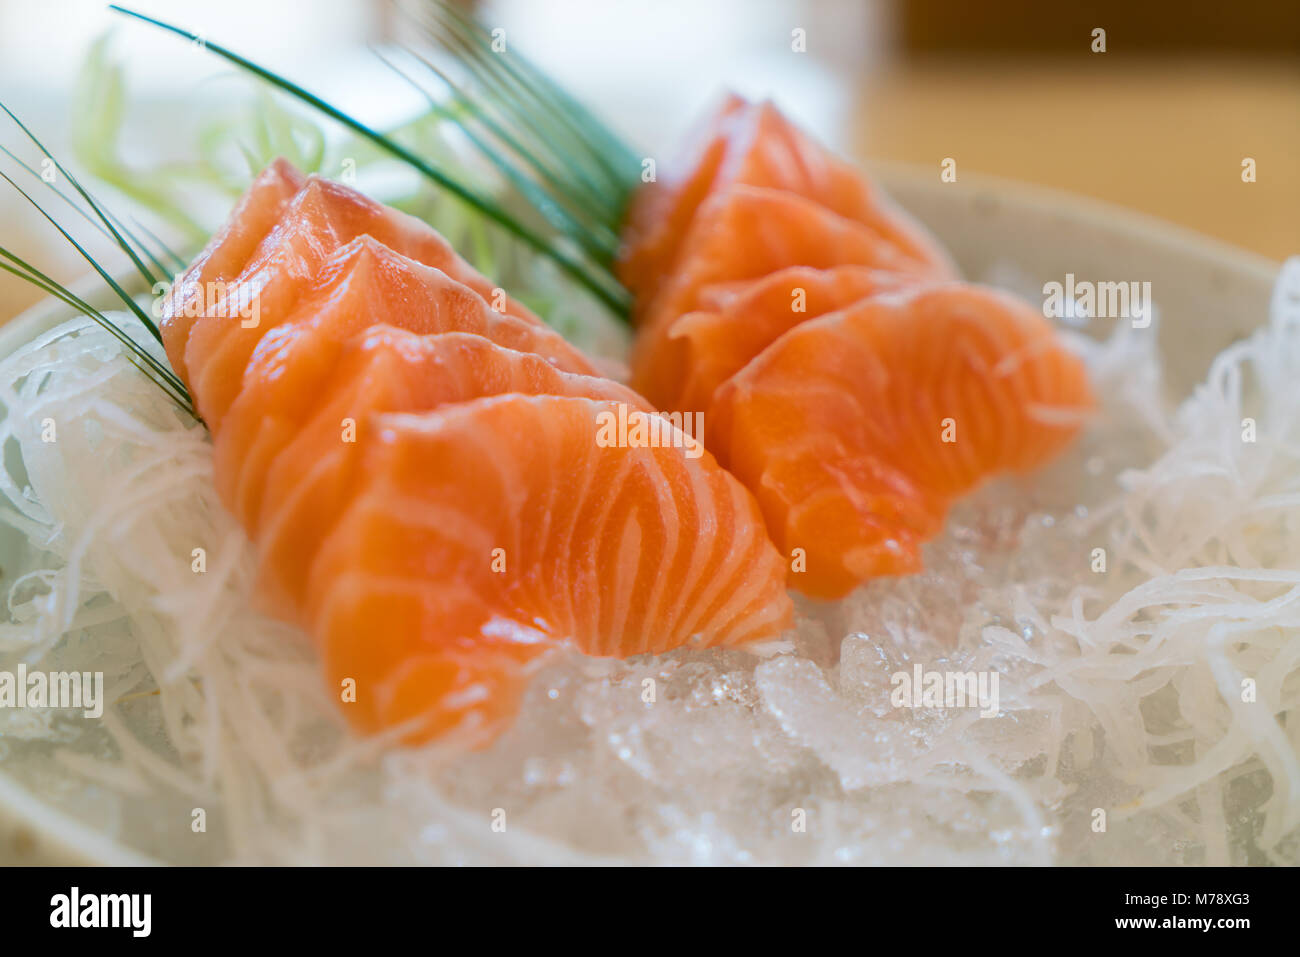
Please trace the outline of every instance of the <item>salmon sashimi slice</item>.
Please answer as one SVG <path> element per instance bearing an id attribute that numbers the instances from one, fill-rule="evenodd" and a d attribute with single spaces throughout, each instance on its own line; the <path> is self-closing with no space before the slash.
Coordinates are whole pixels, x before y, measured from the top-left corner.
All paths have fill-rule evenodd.
<path id="1" fill-rule="evenodd" d="M 185 351 L 189 380 L 199 412 L 214 431 L 219 431 L 222 417 L 241 390 L 245 370 L 261 338 L 283 323 L 295 324 L 308 316 L 331 325 L 336 336 L 345 338 L 383 320 L 417 332 L 462 331 L 481 333 L 502 344 L 543 355 L 562 368 L 585 373 L 596 371 L 587 358 L 547 326 L 491 309 L 478 293 L 440 270 L 411 259 L 364 235 L 356 238 L 319 263 L 305 263 L 298 253 L 303 233 L 279 228 L 273 236 L 285 242 L 259 263 L 253 276 L 230 286 L 236 296 L 246 287 L 261 305 L 257 323 L 251 326 L 218 310 L 218 315 L 194 317 Z"/>
<path id="2" fill-rule="evenodd" d="M 203 317 L 245 327 L 256 304 L 256 322 L 273 325 L 296 301 L 302 285 L 312 283 L 327 259 L 340 248 L 363 235 L 407 258 L 439 270 L 471 289 L 495 310 L 541 326 L 540 320 L 465 262 L 440 235 L 422 221 L 377 203 L 348 187 L 313 175 L 304 177 L 281 159 L 260 176 L 224 226 L 189 268 L 177 279 L 163 305 L 161 325 L 164 345 L 173 368 L 183 379 L 189 380 L 187 349 L 196 320 Z M 298 190 L 286 198 L 285 192 L 296 185 Z"/>
<path id="3" fill-rule="evenodd" d="M 318 320 L 278 326 L 259 343 L 245 376 L 244 385 L 214 441 L 221 499 L 252 535 L 261 528 L 262 494 L 276 459 L 319 427 L 336 444 L 345 419 L 356 421 L 358 413 L 432 409 L 449 402 L 502 393 L 578 395 L 624 402 L 632 407 L 652 412 L 652 407 L 633 390 L 605 378 L 565 372 L 542 355 L 497 345 L 489 330 L 458 331 L 453 321 L 438 335 L 421 334 L 380 323 L 370 325 L 349 340 L 340 336 L 338 327 Z"/>
<path id="4" fill-rule="evenodd" d="M 698 214 L 672 276 L 653 300 L 639 308 L 645 313 L 632 355 L 632 385 L 644 394 L 656 393 L 660 385 L 678 382 L 684 371 L 676 364 L 680 359 L 670 345 L 672 324 L 683 315 L 700 307 L 702 290 L 717 284 L 759 279 L 776 271 L 799 265 L 822 269 L 845 265 L 858 265 L 930 279 L 930 275 L 914 261 L 900 255 L 896 247 L 866 225 L 837 215 L 813 201 L 783 191 L 751 186 L 735 186 L 712 196 Z"/>
<path id="5" fill-rule="evenodd" d="M 867 578 L 918 571 L 921 543 L 937 534 L 950 503 L 991 475 L 1034 469 L 1055 455 L 1072 439 L 1094 404 L 1082 362 L 1061 345 L 1048 321 L 1024 303 L 992 290 L 954 283 L 930 285 L 865 299 L 845 309 L 794 326 L 716 390 L 707 425 L 708 448 L 757 496 L 774 543 L 787 556 L 803 548 L 807 570 L 791 572 L 790 586 L 817 598 L 839 598 Z"/>
<path id="6" fill-rule="evenodd" d="M 617 266 L 619 280 L 640 300 L 650 299 L 675 260 L 681 239 L 687 231 L 695 212 L 713 187 L 727 150 L 728 139 L 723 133 L 731 118 L 747 107 L 747 101 L 733 93 L 728 93 L 713 112 L 698 120 L 685 139 L 676 162 L 662 171 L 662 177 L 658 182 L 643 185 L 634 193 L 620 231 L 621 247 Z"/>
<path id="7" fill-rule="evenodd" d="M 176 373 L 183 376 L 183 366 L 178 364 L 184 336 L 178 334 L 187 317 L 193 313 L 207 283 L 229 281 L 240 274 L 264 239 L 280 221 L 287 206 L 306 183 L 306 177 L 284 159 L 276 159 L 256 177 L 248 190 L 240 199 L 224 225 L 219 229 L 174 285 L 164 307 L 177 327 L 169 337 L 179 342 L 179 347 L 170 347 L 168 355 Z"/>
<path id="8" fill-rule="evenodd" d="M 587 397 L 626 405 L 650 416 L 655 411 L 637 394 L 612 380 L 561 371 L 541 356 L 505 348 L 479 335 L 456 332 L 424 336 L 378 324 L 344 344 L 319 323 L 283 326 L 267 337 L 247 375 L 245 387 L 216 441 L 216 471 L 223 500 L 259 544 L 261 597 L 268 612 L 290 618 L 303 601 L 307 570 L 351 488 L 360 449 L 370 440 L 375 416 L 381 413 L 427 411 L 476 398 L 506 393 Z"/>
<path id="9" fill-rule="evenodd" d="M 658 407 L 675 411 L 707 413 L 716 389 L 780 336 L 794 326 L 876 294 L 896 291 L 924 281 L 905 273 L 890 272 L 865 266 L 848 265 L 822 269 L 800 266 L 775 271 L 759 279 L 722 283 L 702 288 L 697 295 L 699 307 L 668 324 L 663 342 L 649 353 L 642 370 L 645 394 Z"/>
<path id="10" fill-rule="evenodd" d="M 432 412 L 376 416 L 352 496 L 312 565 L 307 604 L 310 626 L 320 642 L 330 681 L 356 680 L 355 722 L 368 731 L 416 721 L 416 740 L 465 723 L 491 733 L 512 717 L 529 672 L 547 651 L 564 644 L 591 655 L 656 654 L 688 643 L 704 646 L 740 643 L 780 633 L 791 621 L 791 605 L 784 588 L 784 564 L 767 538 L 753 498 L 706 454 L 693 459 L 674 447 L 607 447 L 598 438 L 619 404 L 608 400 L 510 394 L 445 405 Z"/>
<path id="11" fill-rule="evenodd" d="M 662 181 L 648 184 L 635 193 L 623 230 L 623 248 L 620 258 L 619 278 L 643 301 L 652 298 L 680 260 L 696 216 L 713 196 L 739 184 L 786 191 L 820 205 L 835 214 L 866 226 L 894 248 L 899 257 L 913 261 L 912 269 L 940 278 L 955 278 L 955 272 L 943 248 L 852 168 L 802 132 L 770 102 L 751 104 L 731 94 L 690 138 L 681 158 Z"/>

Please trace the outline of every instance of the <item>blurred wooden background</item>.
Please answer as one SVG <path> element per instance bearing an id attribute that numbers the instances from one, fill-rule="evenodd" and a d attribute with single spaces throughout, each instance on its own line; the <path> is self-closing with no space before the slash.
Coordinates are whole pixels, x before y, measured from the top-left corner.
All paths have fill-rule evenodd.
<path id="1" fill-rule="evenodd" d="M 892 67 L 864 78 L 854 145 L 861 153 L 935 166 L 945 157 L 957 159 L 957 169 L 990 173 L 1073 191 L 1137 209 L 1277 259 L 1300 253 L 1300 3 L 1254 0 L 1221 3 L 1202 0 L 1094 0 L 1086 4 L 1001 0 L 970 4 L 933 0 L 899 0 L 896 36 L 898 55 Z M 1241 182 L 1243 158 L 1256 160 L 1256 183 Z M 1105 29 L 1106 53 L 1092 52 L 1093 29 Z"/>

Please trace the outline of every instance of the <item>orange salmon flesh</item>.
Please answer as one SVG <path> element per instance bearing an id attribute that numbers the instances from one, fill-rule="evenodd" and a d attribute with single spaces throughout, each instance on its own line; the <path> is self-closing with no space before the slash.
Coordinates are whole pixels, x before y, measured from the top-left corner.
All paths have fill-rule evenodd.
<path id="1" fill-rule="evenodd" d="M 1050 324 L 1026 304 L 961 281 L 939 244 L 887 202 L 862 176 L 807 137 L 773 107 L 730 96 L 690 137 L 680 162 L 636 194 L 625 224 L 618 274 L 636 295 L 632 385 L 663 410 L 704 416 L 707 448 L 757 496 L 774 543 L 790 560 L 789 586 L 815 598 L 838 599 L 869 578 L 919 571 L 921 544 L 939 534 L 950 502 L 998 472 L 1029 470 L 1049 460 L 1073 438 L 1094 404 L 1082 363 L 1059 342 Z"/>
<path id="2" fill-rule="evenodd" d="M 456 729 L 484 743 L 510 723 L 529 678 L 549 652 L 565 647 L 601 657 L 659 653 L 683 645 L 736 645 L 776 637 L 792 623 L 783 567 L 752 495 L 697 445 L 618 446 L 598 441 L 603 422 L 632 413 L 655 417 L 654 407 L 631 389 L 597 374 L 591 361 L 470 267 L 428 225 L 279 161 L 260 175 L 225 226 L 177 283 L 163 310 L 164 344 L 213 435 L 218 493 L 258 547 L 260 598 L 270 613 L 300 625 L 318 645 L 330 685 L 356 687 L 344 714 L 363 733 L 400 727 L 411 744 Z M 255 324 L 204 298 L 211 284 L 258 307 Z"/>

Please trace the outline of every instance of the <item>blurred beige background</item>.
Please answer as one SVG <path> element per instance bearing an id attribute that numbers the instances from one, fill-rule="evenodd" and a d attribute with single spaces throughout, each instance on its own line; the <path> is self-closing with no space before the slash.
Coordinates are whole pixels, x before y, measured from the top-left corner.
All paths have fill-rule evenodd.
<path id="1" fill-rule="evenodd" d="M 956 159 L 958 174 L 988 173 L 1063 189 L 1131 207 L 1277 259 L 1300 252 L 1300 6 L 1245 0 L 1232 4 L 1098 2 L 1081 5 L 995 0 L 979 4 L 917 0 L 501 0 L 477 5 L 486 21 L 506 28 L 510 41 L 584 98 L 643 149 L 671 154 L 672 139 L 723 85 L 774 98 L 806 126 L 851 156 L 906 161 L 935 171 L 946 157 Z M 129 148 L 141 157 L 176 149 L 185 117 L 248 90 L 209 56 L 142 26 L 128 24 L 88 0 L 0 0 L 0 96 L 57 148 L 65 146 L 77 67 L 89 43 L 112 25 L 115 48 L 129 61 L 132 108 Z M 181 23 L 269 64 L 375 123 L 394 122 L 414 104 L 400 82 L 378 69 L 365 44 L 388 41 L 405 29 L 384 0 L 321 0 L 309 6 L 282 0 L 139 1 L 138 8 Z M 69 280 L 85 271 L 51 232 L 0 183 L 0 242 Z M 0 317 L 9 318 L 38 297 L 36 290 L 0 274 Z M 1244 157 L 1257 161 L 1257 183 L 1241 182 Z M 1092 29 L 1106 29 L 1107 52 L 1092 53 Z M 806 52 L 791 50 L 794 30 L 806 31 Z M 5 126 L 0 142 L 13 149 L 20 140 Z"/>

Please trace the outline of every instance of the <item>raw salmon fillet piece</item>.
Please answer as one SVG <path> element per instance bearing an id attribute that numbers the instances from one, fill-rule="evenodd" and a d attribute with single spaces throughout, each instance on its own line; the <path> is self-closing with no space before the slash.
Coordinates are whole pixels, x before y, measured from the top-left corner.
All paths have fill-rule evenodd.
<path id="1" fill-rule="evenodd" d="M 644 371 L 647 396 L 663 409 L 707 413 L 717 388 L 790 328 L 813 318 L 843 308 L 869 296 L 897 291 L 924 281 L 910 275 L 864 266 L 848 265 L 822 269 L 800 266 L 774 271 L 758 279 L 721 283 L 702 288 L 697 295 L 698 308 L 671 321 Z"/>
<path id="2" fill-rule="evenodd" d="M 1082 362 L 1059 343 L 1050 324 L 1026 304 L 992 290 L 953 282 L 929 285 L 863 300 L 846 309 L 804 322 L 785 333 L 718 389 L 706 424 L 709 449 L 757 496 L 776 546 L 788 556 L 798 547 L 806 552 L 807 571 L 791 573 L 791 586 L 818 598 L 839 598 L 867 578 L 919 570 L 921 543 L 937 534 L 951 502 L 994 474 L 1032 470 L 1053 457 L 1072 439 L 1094 403 Z"/>
<path id="3" fill-rule="evenodd" d="M 215 440 L 216 475 L 221 496 L 259 545 L 259 579 L 266 608 L 281 617 L 292 617 L 303 601 L 308 568 L 346 498 L 363 447 L 373 440 L 373 416 L 382 413 L 431 410 L 478 397 L 511 393 L 589 397 L 623 403 L 652 415 L 653 409 L 639 396 L 612 380 L 561 371 L 541 356 L 505 348 L 482 336 L 453 331 L 423 336 L 380 324 L 345 342 L 333 337 L 326 324 L 315 322 L 289 326 L 255 356 L 245 380 L 245 389 Z M 342 441 L 348 422 L 355 441 Z"/>
<path id="4" fill-rule="evenodd" d="M 663 651 L 685 644 L 739 644 L 778 636 L 793 617 L 780 560 L 751 494 L 637 393 L 595 373 L 589 359 L 475 272 L 433 230 L 342 187 L 276 163 L 256 184 L 164 304 L 164 340 L 213 436 L 217 491 L 257 545 L 261 598 L 272 613 L 303 626 L 315 638 L 331 682 L 356 681 L 356 701 L 343 707 L 352 724 L 367 732 L 401 727 L 404 742 L 416 743 L 459 727 L 483 744 L 507 725 L 527 681 L 548 652 L 562 647 L 612 657 Z M 658 446 L 604 440 L 606 417 L 657 422 Z M 229 302 L 257 303 L 256 322 L 244 322 Z M 195 289 L 210 280 L 225 284 L 218 302 Z"/>
<path id="5" fill-rule="evenodd" d="M 790 619 L 783 564 L 768 540 L 752 497 L 707 457 L 693 461 L 672 448 L 608 448 L 595 443 L 603 415 L 617 415 L 617 403 L 577 397 L 509 394 L 443 406 L 431 413 L 376 416 L 351 498 L 312 566 L 306 607 L 331 680 L 353 677 L 368 691 L 357 720 L 363 729 L 374 730 L 419 717 L 433 734 L 469 718 L 490 732 L 511 716 L 530 663 L 561 643 L 595 656 L 659 653 L 681 645 L 739 644 L 781 632 Z M 493 549 L 501 549 L 505 567 L 492 565 Z M 430 701 L 429 687 L 448 688 Z"/>
<path id="6" fill-rule="evenodd" d="M 619 276 L 640 301 L 649 302 L 684 257 L 683 248 L 699 213 L 713 196 L 739 184 L 785 191 L 808 200 L 841 217 L 859 222 L 895 249 L 898 257 L 914 262 L 910 271 L 924 272 L 940 279 L 956 275 L 943 249 L 850 166 L 810 139 L 769 102 L 752 104 L 732 94 L 692 134 L 680 157 L 660 181 L 643 187 L 635 194 L 623 229 Z"/>
<path id="7" fill-rule="evenodd" d="M 921 543 L 939 534 L 951 502 L 991 475 L 1046 463 L 1073 435 L 1093 402 L 1081 363 L 1060 346 L 1050 325 L 1022 303 L 955 281 L 955 271 L 943 249 L 871 188 L 866 179 L 801 133 L 772 107 L 731 97 L 697 130 L 680 164 L 635 194 L 626 223 L 618 274 L 636 295 L 632 385 L 662 409 L 703 414 L 709 449 L 757 496 L 774 542 L 791 562 L 789 585 L 816 598 L 837 598 L 871 577 L 919 570 Z M 957 442 L 941 443 L 942 424 L 957 423 Z"/>
<path id="8" fill-rule="evenodd" d="M 224 311 L 191 319 L 185 351 L 188 379 L 199 411 L 213 431 L 220 431 L 221 419 L 243 386 L 243 373 L 262 338 L 283 323 L 295 324 L 324 313 L 340 337 L 356 333 L 381 320 L 422 333 L 456 330 L 486 334 L 505 345 L 542 354 L 561 368 L 587 373 L 595 371 L 588 358 L 543 323 L 492 310 L 472 287 L 441 271 L 405 256 L 363 234 L 321 259 L 315 227 L 305 221 L 301 226 L 281 226 L 268 239 L 260 255 L 229 288 L 237 295 L 256 295 L 260 314 L 253 328 Z"/>
<path id="9" fill-rule="evenodd" d="M 274 324 L 280 314 L 292 306 L 303 285 L 309 285 L 329 255 L 363 235 L 399 254 L 437 270 L 469 287 L 497 310 L 541 326 L 541 321 L 473 269 L 427 224 L 399 211 L 382 206 L 354 190 L 314 175 L 304 176 L 283 160 L 274 161 L 259 177 L 203 251 L 175 283 L 164 305 L 163 340 L 173 370 L 188 380 L 187 351 L 195 318 L 216 316 L 237 322 L 238 298 L 216 299 L 224 290 L 209 288 L 212 283 L 234 285 L 245 298 L 255 296 L 261 311 L 260 321 Z"/>
<path id="10" fill-rule="evenodd" d="M 932 279 L 932 275 L 923 265 L 900 254 L 898 248 L 869 227 L 836 214 L 813 201 L 785 191 L 742 185 L 716 193 L 700 208 L 671 275 L 651 300 L 637 308 L 643 314 L 632 358 L 632 385 L 658 403 L 661 390 L 674 388 L 685 373 L 670 344 L 672 323 L 701 305 L 701 291 L 717 284 L 759 279 L 775 271 L 801 265 L 821 269 L 850 264 Z"/>

